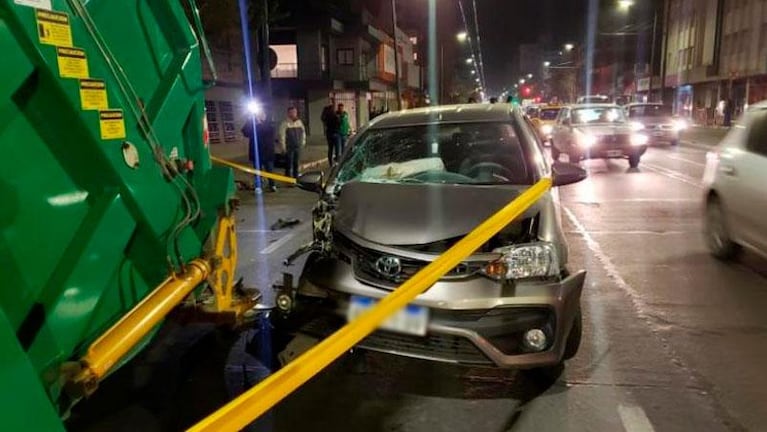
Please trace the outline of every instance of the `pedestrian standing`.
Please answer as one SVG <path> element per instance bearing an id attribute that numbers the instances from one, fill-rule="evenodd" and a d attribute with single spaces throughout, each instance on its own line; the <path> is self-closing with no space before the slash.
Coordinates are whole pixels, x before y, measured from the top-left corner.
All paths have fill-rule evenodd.
<path id="1" fill-rule="evenodd" d="M 321 121 L 323 122 L 328 148 L 328 161 L 330 165 L 337 159 L 340 147 L 340 120 L 337 114 L 333 99 L 331 99 L 331 103 L 322 110 Z"/>
<path id="2" fill-rule="evenodd" d="M 280 149 L 286 154 L 286 166 L 285 170 L 286 176 L 295 178 L 299 176 L 298 169 L 301 151 L 306 142 L 306 134 L 304 124 L 298 117 L 298 110 L 294 107 L 289 107 L 287 111 L 287 117 L 281 124 L 279 130 L 279 137 Z"/>
<path id="3" fill-rule="evenodd" d="M 255 165 L 255 160 L 254 151 L 257 147 L 259 166 L 255 167 L 264 171 L 273 173 L 275 168 L 274 166 L 275 158 L 275 132 L 273 124 L 267 120 L 265 113 L 262 112 L 255 115 L 256 130 L 254 135 L 253 127 L 254 119 L 249 119 L 240 131 L 249 139 L 249 160 Z M 269 190 L 273 192 L 276 191 L 276 186 L 273 180 L 269 178 L 268 182 Z"/>
<path id="4" fill-rule="evenodd" d="M 340 144 L 338 149 L 337 158 L 342 154 L 347 141 L 351 133 L 351 126 L 348 112 L 346 112 L 343 104 L 339 103 L 337 111 L 337 115 L 339 119 L 339 144 Z"/>

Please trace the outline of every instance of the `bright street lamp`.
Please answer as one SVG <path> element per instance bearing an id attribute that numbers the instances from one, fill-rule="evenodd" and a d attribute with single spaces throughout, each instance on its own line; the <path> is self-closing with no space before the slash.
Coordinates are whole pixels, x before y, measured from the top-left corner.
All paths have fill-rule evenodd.
<path id="1" fill-rule="evenodd" d="M 549 67 L 551 63 L 548 61 L 544 61 L 543 64 L 544 67 Z"/>
<path id="2" fill-rule="evenodd" d="M 574 44 L 570 43 L 568 43 L 564 45 L 565 52 L 566 51 L 572 51 L 574 48 Z"/>
<path id="3" fill-rule="evenodd" d="M 527 76 L 528 79 L 532 79 L 533 78 L 533 74 L 532 73 L 528 73 Z"/>
<path id="4" fill-rule="evenodd" d="M 468 35 L 467 32 L 463 31 L 456 34 L 456 37 L 459 42 L 464 42 L 468 39 Z"/>
<path id="5" fill-rule="evenodd" d="M 476 71 L 475 70 L 471 70 L 471 74 L 474 75 L 476 74 Z"/>
<path id="6" fill-rule="evenodd" d="M 524 78 L 522 78 L 519 80 L 519 84 L 524 84 L 526 82 Z"/>
<path id="7" fill-rule="evenodd" d="M 466 61 L 467 64 L 472 64 L 473 62 L 473 58 L 467 58 Z"/>
<path id="8" fill-rule="evenodd" d="M 514 84 L 514 88 L 518 88 L 520 86 L 518 84 Z"/>

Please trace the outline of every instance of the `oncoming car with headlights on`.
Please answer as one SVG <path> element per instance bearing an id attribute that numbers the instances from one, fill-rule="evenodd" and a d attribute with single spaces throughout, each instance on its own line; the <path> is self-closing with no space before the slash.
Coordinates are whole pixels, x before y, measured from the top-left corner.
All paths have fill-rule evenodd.
<path id="1" fill-rule="evenodd" d="M 631 103 L 624 107 L 626 114 L 634 129 L 642 132 L 648 136 L 650 144 L 654 144 L 665 143 L 674 146 L 678 145 L 680 138 L 680 133 L 687 128 L 687 122 L 683 119 L 673 116 L 671 106 L 658 103 Z"/>
<path id="2" fill-rule="evenodd" d="M 547 105 L 540 108 L 538 112 L 538 116 L 534 119 L 532 121 L 536 128 L 542 142 L 546 143 L 550 143 L 552 138 L 554 128 L 559 113 L 562 107 L 558 106 Z"/>
<path id="3" fill-rule="evenodd" d="M 504 104 L 474 104 L 410 110 L 388 114 L 375 119 L 354 138 L 340 163 L 331 172 L 325 183 L 318 174 L 307 173 L 298 180 L 301 188 L 319 192 L 320 198 L 314 212 L 314 247 L 304 267 L 293 299 L 283 302 L 293 307 L 284 313 L 291 327 L 313 337 L 325 337 L 375 304 L 541 178 L 552 176 L 555 187 L 581 181 L 587 173 L 578 166 L 564 163 L 549 164 L 538 144 L 535 132 L 520 110 Z M 530 368 L 557 366 L 577 352 L 581 336 L 580 299 L 586 272 L 569 270 L 567 247 L 561 226 L 557 194 L 551 191 L 466 259 L 360 343 L 362 348 L 424 359 L 480 366 Z"/>
<path id="4" fill-rule="evenodd" d="M 639 164 L 642 155 L 646 152 L 649 138 L 628 121 L 623 110 L 616 104 L 586 104 L 563 108 L 560 112 L 554 131 L 551 152 L 552 157 L 556 162 L 562 153 L 567 154 L 572 164 L 584 159 L 611 159 L 615 158 L 628 159 L 630 167 L 636 168 Z"/>

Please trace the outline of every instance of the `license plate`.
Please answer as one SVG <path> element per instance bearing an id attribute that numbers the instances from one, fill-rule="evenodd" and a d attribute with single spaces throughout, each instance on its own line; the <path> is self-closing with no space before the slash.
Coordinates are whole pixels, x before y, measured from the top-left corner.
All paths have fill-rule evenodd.
<path id="1" fill-rule="evenodd" d="M 381 324 L 380 328 L 386 330 L 402 333 L 423 336 L 426 334 L 428 322 L 428 309 L 424 307 L 415 305 L 408 305 L 396 312 Z M 378 302 L 374 299 L 360 296 L 352 296 L 350 300 L 349 307 L 347 311 L 347 320 L 351 321 L 371 308 Z"/>
<path id="2" fill-rule="evenodd" d="M 623 154 L 622 150 L 608 150 L 606 153 L 608 157 L 615 157 L 622 156 Z"/>

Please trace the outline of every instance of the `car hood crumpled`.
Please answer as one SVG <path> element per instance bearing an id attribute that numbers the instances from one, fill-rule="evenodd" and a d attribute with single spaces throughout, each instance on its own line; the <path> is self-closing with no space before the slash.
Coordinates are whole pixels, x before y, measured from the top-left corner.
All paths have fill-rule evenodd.
<path id="1" fill-rule="evenodd" d="M 334 221 L 335 228 L 342 232 L 349 232 L 366 240 L 385 245 L 421 245 L 465 235 L 478 225 L 517 197 L 525 187 L 509 186 L 453 185 L 429 184 L 396 184 L 353 182 L 345 185 L 338 199 Z M 536 205 L 526 211 L 527 215 L 537 213 Z M 518 220 L 528 216 L 522 215 Z"/>

